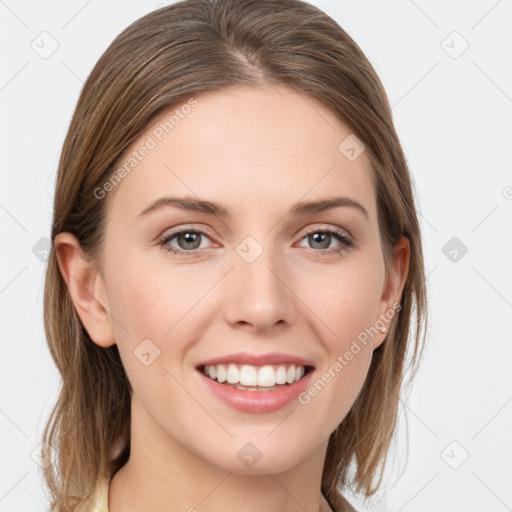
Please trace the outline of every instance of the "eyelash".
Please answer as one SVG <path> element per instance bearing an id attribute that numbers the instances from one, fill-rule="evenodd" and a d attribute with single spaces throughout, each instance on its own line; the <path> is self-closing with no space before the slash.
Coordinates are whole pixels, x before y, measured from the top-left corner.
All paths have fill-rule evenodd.
<path id="1" fill-rule="evenodd" d="M 339 246 L 335 248 L 321 250 L 311 249 L 315 255 L 326 256 L 334 256 L 343 252 L 347 249 L 353 247 L 354 243 L 344 232 L 336 230 L 324 230 L 316 228 L 307 228 L 305 235 L 300 239 L 302 240 L 312 233 L 319 233 L 333 235 L 335 239 L 341 242 Z M 169 242 L 177 236 L 184 233 L 191 233 L 203 235 L 211 239 L 209 232 L 190 228 L 191 229 L 182 229 L 164 236 L 159 239 L 159 245 L 164 246 L 166 251 L 178 256 L 183 257 L 189 256 L 196 257 L 201 256 L 200 250 L 196 249 L 188 251 L 180 250 L 167 245 Z"/>

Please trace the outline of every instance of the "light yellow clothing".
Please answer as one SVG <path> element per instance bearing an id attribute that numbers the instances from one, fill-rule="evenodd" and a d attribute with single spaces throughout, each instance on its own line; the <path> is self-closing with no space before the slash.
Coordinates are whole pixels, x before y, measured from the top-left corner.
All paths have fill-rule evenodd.
<path id="1" fill-rule="evenodd" d="M 98 483 L 96 487 L 95 492 L 91 499 L 93 503 L 89 502 L 86 507 L 79 510 L 86 512 L 108 512 L 108 495 L 110 482 L 110 478 L 108 476 L 104 476 Z"/>

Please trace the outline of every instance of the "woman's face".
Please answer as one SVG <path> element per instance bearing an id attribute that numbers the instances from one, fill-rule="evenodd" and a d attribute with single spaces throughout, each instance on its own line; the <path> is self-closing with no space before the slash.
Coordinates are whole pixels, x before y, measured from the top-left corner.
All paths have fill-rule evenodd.
<path id="1" fill-rule="evenodd" d="M 125 153 L 123 163 L 131 157 L 131 166 L 119 183 L 102 188 L 108 205 L 105 243 L 96 295 L 108 312 L 104 318 L 79 312 L 92 338 L 103 347 L 116 342 L 133 389 L 132 413 L 138 426 L 131 435 L 144 435 L 148 446 L 184 449 L 215 465 L 237 472 L 279 472 L 292 467 L 307 456 L 325 449 L 330 434 L 345 417 L 365 381 L 373 351 L 386 337 L 378 328 L 389 325 L 404 282 L 395 276 L 386 280 L 378 227 L 376 198 L 368 156 L 332 112 L 317 101 L 283 87 L 262 89 L 238 87 L 203 94 L 159 117 Z M 408 254 L 406 247 L 396 264 L 406 270 Z M 322 202 L 342 198 L 335 207 L 323 208 Z M 236 381 L 262 388 L 235 389 Z M 274 381 L 287 383 L 265 391 Z"/>

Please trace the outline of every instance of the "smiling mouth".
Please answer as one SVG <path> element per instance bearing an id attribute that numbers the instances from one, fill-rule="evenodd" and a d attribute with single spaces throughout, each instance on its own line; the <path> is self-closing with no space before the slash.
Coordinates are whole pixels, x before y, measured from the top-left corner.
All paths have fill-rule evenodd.
<path id="1" fill-rule="evenodd" d="M 286 364 L 264 365 L 260 366 L 244 364 L 243 365 L 231 363 L 229 364 L 203 365 L 198 367 L 199 371 L 212 380 L 221 384 L 245 391 L 271 391 L 283 388 L 298 382 L 306 375 L 314 369 L 313 367 L 293 364 Z"/>

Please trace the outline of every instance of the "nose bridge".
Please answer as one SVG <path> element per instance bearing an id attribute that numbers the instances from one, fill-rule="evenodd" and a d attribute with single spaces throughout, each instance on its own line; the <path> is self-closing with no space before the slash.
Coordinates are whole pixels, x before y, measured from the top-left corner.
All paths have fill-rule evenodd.
<path id="1" fill-rule="evenodd" d="M 231 276 L 226 305 L 228 321 L 249 323 L 260 329 L 267 328 L 281 321 L 291 322 L 293 310 L 293 295 L 289 290 L 290 285 L 287 281 L 284 261 L 278 250 L 272 247 L 270 241 L 273 237 L 269 235 L 265 239 L 264 243 L 259 242 L 254 236 L 247 236 L 235 249 L 233 257 L 233 270 Z"/>

